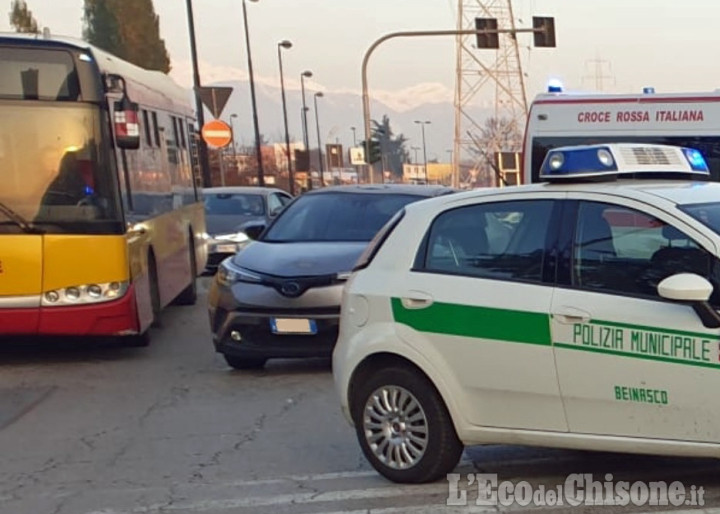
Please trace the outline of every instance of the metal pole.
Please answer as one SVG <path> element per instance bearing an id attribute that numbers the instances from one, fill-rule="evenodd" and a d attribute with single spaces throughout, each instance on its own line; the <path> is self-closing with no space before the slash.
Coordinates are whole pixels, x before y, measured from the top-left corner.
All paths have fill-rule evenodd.
<path id="1" fill-rule="evenodd" d="M 237 170 L 238 165 L 237 160 L 237 154 L 235 136 L 234 126 L 233 119 L 237 117 L 237 114 L 232 114 L 230 117 L 231 129 L 233 152 L 234 166 Z"/>
<path id="2" fill-rule="evenodd" d="M 320 134 L 320 130 L 318 113 L 317 98 L 324 95 L 320 92 L 314 94 L 314 102 L 315 110 L 316 124 L 318 144 L 318 152 L 320 171 L 320 176 L 321 182 L 324 186 L 324 169 L 321 138 Z"/>
<path id="3" fill-rule="evenodd" d="M 223 187 L 226 185 L 225 174 L 225 165 L 224 160 L 225 162 L 224 156 L 225 153 L 223 148 L 217 150 L 218 152 L 220 164 L 221 184 Z"/>
<path id="4" fill-rule="evenodd" d="M 355 146 L 357 145 L 356 134 L 356 127 L 351 127 L 351 128 L 353 135 L 353 146 Z"/>
<path id="5" fill-rule="evenodd" d="M 424 180 L 426 185 L 428 182 L 427 163 L 428 165 L 427 158 L 426 148 L 425 129 L 425 124 L 428 122 L 423 122 L 421 123 L 422 131 L 423 149 L 424 165 Z"/>
<path id="6" fill-rule="evenodd" d="M 301 75 L 302 107 L 302 111 L 303 133 L 305 150 L 308 154 L 308 162 L 309 160 L 309 134 L 307 124 L 307 113 L 308 109 L 306 106 L 306 101 L 304 83 L 304 78 L 313 76 L 310 71 L 304 71 Z M 306 170 L 308 178 L 307 181 L 308 190 L 312 190 L 313 186 L 312 181 L 312 174 L 310 169 Z"/>
<path id="7" fill-rule="evenodd" d="M 250 44 L 246 5 L 246 1 L 243 0 L 242 4 L 244 24 L 246 40 L 248 67 L 252 106 L 255 140 L 256 154 L 258 169 L 258 186 L 265 186 L 260 136 L 258 120 L 255 91 Z"/>
<path id="8" fill-rule="evenodd" d="M 187 11 L 190 40 L 191 57 L 193 69 L 193 79 L 197 121 L 198 125 L 198 135 L 204 124 L 205 124 L 203 104 L 199 94 L 201 85 L 199 73 L 193 12 L 192 5 L 192 0 L 186 0 Z M 197 137 L 196 142 L 198 153 L 198 157 L 203 185 L 203 187 L 212 187 L 208 153 L 208 149 L 206 144 L 202 137 Z"/>
<path id="9" fill-rule="evenodd" d="M 387 34 L 376 40 L 368 49 L 365 54 L 363 59 L 361 72 L 362 76 L 362 95 L 364 126 L 366 150 L 366 161 L 369 157 L 370 121 L 370 111 L 368 90 L 367 67 L 370 57 L 375 49 L 382 43 L 390 39 L 402 37 L 446 36 L 450 35 L 454 36 L 478 34 L 526 33 L 543 32 L 544 28 L 537 29 L 508 29 L 486 30 L 454 30 L 420 31 L 396 32 Z M 370 164 L 366 164 L 366 168 L 370 177 L 370 184 L 373 181 Z"/>
<path id="10" fill-rule="evenodd" d="M 289 48 L 290 42 L 284 41 L 278 44 L 278 55 L 281 85 L 282 99 L 284 123 L 286 148 L 287 163 L 288 169 L 289 191 L 291 195 L 295 196 L 295 190 L 294 177 L 292 167 L 292 160 L 290 152 L 290 146 L 288 125 L 285 90 L 284 85 L 284 81 L 282 60 L 282 56 L 281 52 L 282 48 Z"/>

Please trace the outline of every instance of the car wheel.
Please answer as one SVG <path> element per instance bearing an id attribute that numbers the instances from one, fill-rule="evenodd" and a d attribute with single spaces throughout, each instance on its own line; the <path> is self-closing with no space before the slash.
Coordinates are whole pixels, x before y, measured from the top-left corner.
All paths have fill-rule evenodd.
<path id="1" fill-rule="evenodd" d="M 407 367 L 392 367 L 379 370 L 363 383 L 357 385 L 355 397 L 351 399 L 357 436 L 364 455 L 378 472 L 394 482 L 409 483 L 422 483 L 436 480 L 444 476 L 457 465 L 464 447 L 458 438 L 444 402 L 435 388 L 423 375 Z"/>
<path id="2" fill-rule="evenodd" d="M 267 360 L 266 358 L 254 358 L 240 357 L 231 355 L 223 354 L 227 364 L 234 369 L 240 370 L 255 369 L 259 369 L 264 367 Z"/>

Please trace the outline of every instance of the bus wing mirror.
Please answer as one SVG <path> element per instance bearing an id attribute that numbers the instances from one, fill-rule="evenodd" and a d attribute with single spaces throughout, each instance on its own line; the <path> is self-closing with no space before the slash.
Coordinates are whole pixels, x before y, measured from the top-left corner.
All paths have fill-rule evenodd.
<path id="1" fill-rule="evenodd" d="M 140 134 L 138 117 L 139 109 L 138 104 L 130 101 L 128 97 L 124 95 L 121 100 L 114 102 L 114 115 L 115 138 L 117 146 L 122 149 L 134 150 L 139 148 L 140 144 Z"/>

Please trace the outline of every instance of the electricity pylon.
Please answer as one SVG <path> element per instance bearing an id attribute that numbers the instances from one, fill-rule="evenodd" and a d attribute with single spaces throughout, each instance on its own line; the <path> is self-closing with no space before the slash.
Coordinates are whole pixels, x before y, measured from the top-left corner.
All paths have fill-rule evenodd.
<path id="1" fill-rule="evenodd" d="M 517 38 L 514 33 L 498 34 L 500 47 L 496 50 L 477 49 L 475 35 L 456 36 L 456 64 L 455 121 L 453 161 L 453 187 L 459 187 L 461 183 L 466 183 L 481 169 L 486 169 L 485 157 L 501 151 L 520 152 L 527 113 L 527 103 L 524 80 Z M 498 30 L 516 30 L 511 0 L 458 0 L 457 30 L 475 30 L 475 18 L 496 18 Z M 501 142 L 491 137 L 491 147 L 477 149 L 476 138 L 470 137 L 471 133 L 478 134 L 485 128 L 484 123 L 473 114 L 470 107 L 478 102 L 478 97 L 483 98 L 482 105 L 493 108 L 493 116 L 498 120 L 506 119 L 512 129 L 513 136 Z M 470 172 L 460 176 L 460 162 L 471 157 L 477 160 Z"/>

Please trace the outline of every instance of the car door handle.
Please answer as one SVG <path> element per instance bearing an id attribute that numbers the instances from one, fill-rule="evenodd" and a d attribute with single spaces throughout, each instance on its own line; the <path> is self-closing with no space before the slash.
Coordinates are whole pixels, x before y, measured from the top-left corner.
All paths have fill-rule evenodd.
<path id="1" fill-rule="evenodd" d="M 553 315 L 560 323 L 569 324 L 590 322 L 591 314 L 588 312 L 578 308 L 569 306 L 561 306 Z"/>
<path id="2" fill-rule="evenodd" d="M 402 297 L 401 302 L 403 306 L 407 309 L 421 309 L 426 308 L 432 305 L 433 301 L 432 297 L 428 294 L 423 292 L 417 291 L 410 291 L 406 296 Z"/>

